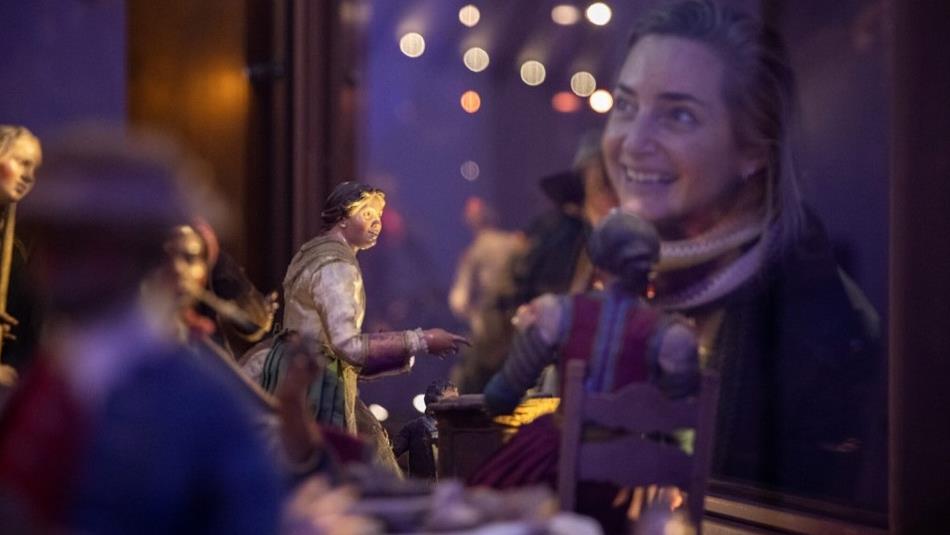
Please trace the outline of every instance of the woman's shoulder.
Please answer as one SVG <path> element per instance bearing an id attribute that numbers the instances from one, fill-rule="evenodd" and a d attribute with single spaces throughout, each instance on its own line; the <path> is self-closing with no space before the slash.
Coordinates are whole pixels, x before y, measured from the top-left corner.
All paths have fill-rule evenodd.
<path id="1" fill-rule="evenodd" d="M 849 353 L 864 352 L 875 346 L 880 336 L 879 315 L 857 284 L 845 273 L 836 260 L 832 246 L 824 227 L 813 212 L 806 210 L 806 224 L 803 232 L 794 245 L 787 248 L 778 259 L 768 264 L 755 290 L 746 296 L 754 296 L 757 308 L 770 307 L 773 313 L 770 320 L 783 334 L 782 344 L 802 345 L 824 354 L 839 354 L 846 349 Z"/>

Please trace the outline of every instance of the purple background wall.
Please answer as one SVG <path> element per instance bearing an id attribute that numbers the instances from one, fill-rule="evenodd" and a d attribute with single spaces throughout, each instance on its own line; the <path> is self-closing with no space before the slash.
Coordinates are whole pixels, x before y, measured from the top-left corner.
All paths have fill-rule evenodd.
<path id="1" fill-rule="evenodd" d="M 41 137 L 50 135 L 59 127 L 70 122 L 83 120 L 126 121 L 126 31 L 124 2 L 120 0 L 32 0 L 0 2 L 0 20 L 4 21 L 0 39 L 0 122 L 25 124 Z"/>

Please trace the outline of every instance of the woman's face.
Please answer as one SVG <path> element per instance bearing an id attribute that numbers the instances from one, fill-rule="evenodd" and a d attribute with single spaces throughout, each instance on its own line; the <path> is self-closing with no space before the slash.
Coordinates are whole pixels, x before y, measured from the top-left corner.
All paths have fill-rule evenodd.
<path id="1" fill-rule="evenodd" d="M 361 250 L 373 247 L 377 241 L 382 229 L 381 219 L 384 205 L 380 200 L 370 199 L 355 207 L 348 217 L 342 221 L 341 225 L 343 234 L 348 244 Z"/>
<path id="2" fill-rule="evenodd" d="M 609 175 L 623 207 L 655 225 L 664 237 L 671 239 L 695 236 L 707 230 L 729 211 L 742 183 L 742 176 L 750 176 L 762 161 L 749 151 L 740 150 L 735 140 L 730 115 L 722 96 L 724 65 L 717 55 L 705 45 L 691 40 L 669 36 L 647 36 L 639 41 L 629 53 L 619 75 L 614 105 L 605 130 L 602 146 Z"/>
<path id="3" fill-rule="evenodd" d="M 13 143 L 8 153 L 0 158 L 0 204 L 6 204 L 18 202 L 29 193 L 34 184 L 35 178 L 34 174 L 39 159 L 40 149 L 34 140 L 26 136 L 19 136 Z"/>

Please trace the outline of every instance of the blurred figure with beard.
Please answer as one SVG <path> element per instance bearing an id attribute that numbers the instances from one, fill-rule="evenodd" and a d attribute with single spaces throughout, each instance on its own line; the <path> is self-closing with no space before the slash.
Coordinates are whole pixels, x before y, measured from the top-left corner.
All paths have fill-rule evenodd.
<path id="1" fill-rule="evenodd" d="M 521 234 L 498 229 L 496 212 L 479 197 L 471 197 L 466 201 L 464 213 L 466 225 L 473 231 L 474 239 L 462 255 L 448 299 L 451 310 L 458 317 L 468 322 L 473 344 L 471 348 L 462 350 L 460 362 L 453 368 L 452 379 L 462 393 L 480 393 L 490 378 L 502 365 L 513 331 L 510 321 L 513 310 L 509 306 L 514 290 L 512 263 L 517 256 L 523 253 L 525 239 Z"/>

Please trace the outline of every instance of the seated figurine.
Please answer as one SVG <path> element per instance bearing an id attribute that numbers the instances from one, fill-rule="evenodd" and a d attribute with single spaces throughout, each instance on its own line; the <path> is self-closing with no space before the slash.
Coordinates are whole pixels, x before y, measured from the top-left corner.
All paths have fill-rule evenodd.
<path id="1" fill-rule="evenodd" d="M 659 240 L 652 226 L 635 216 L 614 209 L 594 230 L 588 242 L 588 249 L 592 262 L 602 272 L 607 283 L 604 290 L 575 295 L 543 295 L 520 309 L 514 321 L 520 331 L 502 370 L 493 377 L 485 389 L 485 403 L 490 413 L 509 413 L 518 405 L 527 389 L 534 385 L 542 368 L 555 363 L 562 372 L 570 360 L 584 360 L 587 364 L 586 390 L 590 392 L 611 392 L 632 383 L 650 381 L 671 397 L 685 396 L 695 392 L 698 385 L 699 367 L 695 334 L 687 321 L 651 308 L 642 296 L 648 285 L 650 272 L 659 257 Z M 556 485 L 560 434 L 555 415 L 545 415 L 523 427 L 469 479 L 472 484 L 504 488 L 540 484 Z M 625 510 L 605 510 L 617 492 L 613 486 L 602 485 L 579 494 L 578 509 L 598 517 L 606 527 L 625 520 Z"/>

